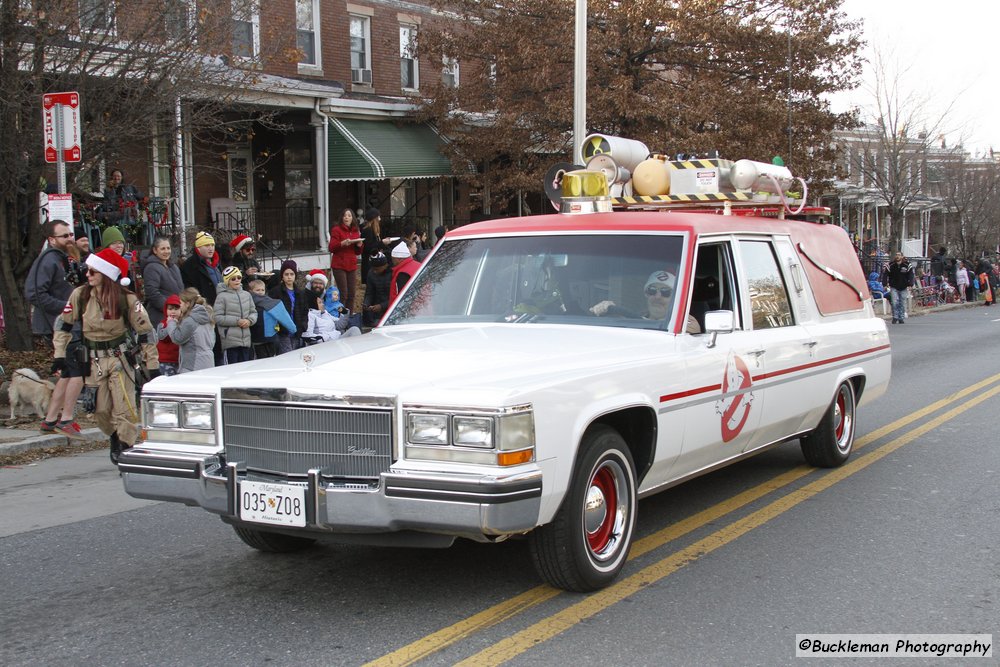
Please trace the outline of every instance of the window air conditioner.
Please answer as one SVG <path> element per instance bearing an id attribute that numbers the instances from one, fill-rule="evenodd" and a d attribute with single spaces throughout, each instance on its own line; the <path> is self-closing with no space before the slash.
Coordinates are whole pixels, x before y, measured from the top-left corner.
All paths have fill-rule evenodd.
<path id="1" fill-rule="evenodd" d="M 371 84 L 372 82 L 372 73 L 370 69 L 352 69 L 352 83 Z"/>

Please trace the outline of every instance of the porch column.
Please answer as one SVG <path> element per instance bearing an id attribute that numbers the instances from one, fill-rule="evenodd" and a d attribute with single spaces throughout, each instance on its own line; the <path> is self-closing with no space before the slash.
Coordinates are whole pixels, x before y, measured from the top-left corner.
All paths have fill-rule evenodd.
<path id="1" fill-rule="evenodd" d="M 321 249 L 325 249 L 329 241 L 329 183 L 328 160 L 328 125 L 327 118 L 323 115 L 314 111 L 310 123 L 314 130 L 314 199 L 315 203 L 314 212 Z"/>

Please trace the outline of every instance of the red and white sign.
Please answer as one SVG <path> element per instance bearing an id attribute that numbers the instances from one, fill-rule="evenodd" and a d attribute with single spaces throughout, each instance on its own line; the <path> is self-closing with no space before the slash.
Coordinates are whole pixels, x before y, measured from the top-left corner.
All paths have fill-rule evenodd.
<path id="1" fill-rule="evenodd" d="M 58 161 L 58 151 L 62 150 L 63 162 L 78 162 L 82 160 L 81 139 L 81 128 L 79 115 L 80 107 L 79 93 L 74 92 L 52 93 L 43 95 L 43 121 L 45 156 L 46 162 L 53 163 Z M 57 123 L 61 123 L 62 135 L 62 146 L 57 146 Z"/>

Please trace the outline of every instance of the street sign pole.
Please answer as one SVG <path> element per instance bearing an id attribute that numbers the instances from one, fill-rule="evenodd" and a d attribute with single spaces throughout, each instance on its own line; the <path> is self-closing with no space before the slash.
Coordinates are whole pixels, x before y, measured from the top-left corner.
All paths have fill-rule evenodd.
<path id="1" fill-rule="evenodd" d="M 57 190 L 59 194 L 64 194 L 67 192 L 66 171 L 63 146 L 65 146 L 64 137 L 65 130 L 63 122 L 63 104 L 56 103 L 53 110 L 56 121 L 54 124 L 57 159 L 56 163 L 57 175 Z"/>

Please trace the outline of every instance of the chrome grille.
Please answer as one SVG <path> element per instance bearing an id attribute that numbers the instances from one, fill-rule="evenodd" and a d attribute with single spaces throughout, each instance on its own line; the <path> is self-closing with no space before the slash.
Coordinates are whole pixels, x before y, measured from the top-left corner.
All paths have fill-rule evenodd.
<path id="1" fill-rule="evenodd" d="M 247 465 L 248 470 L 287 475 L 306 475 L 309 469 L 318 468 L 326 477 L 363 478 L 378 478 L 380 473 L 389 469 L 392 457 L 392 412 L 387 410 L 369 410 L 346 408 L 224 402 L 222 407 L 224 440 L 227 460 Z"/>

